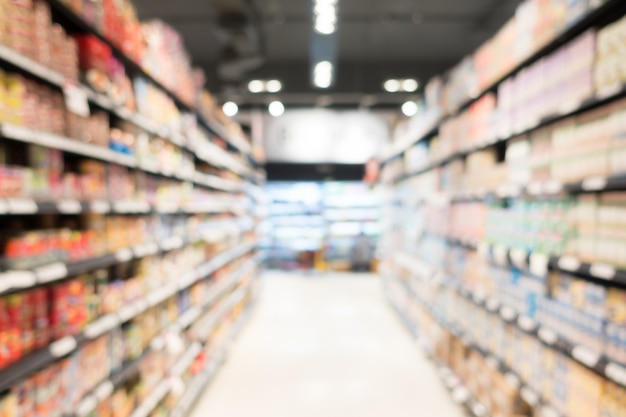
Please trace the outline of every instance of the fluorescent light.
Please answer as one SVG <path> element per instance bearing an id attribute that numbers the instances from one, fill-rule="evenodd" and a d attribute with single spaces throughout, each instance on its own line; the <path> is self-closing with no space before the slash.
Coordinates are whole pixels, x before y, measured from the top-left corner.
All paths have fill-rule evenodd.
<path id="1" fill-rule="evenodd" d="M 314 8 L 314 13 L 318 16 L 336 16 L 336 9 L 335 5 L 329 4 L 316 4 Z"/>
<path id="2" fill-rule="evenodd" d="M 418 107 L 416 102 L 412 101 L 407 101 L 402 105 L 401 109 L 403 114 L 408 117 L 411 117 L 416 115 L 418 111 Z"/>
<path id="3" fill-rule="evenodd" d="M 265 84 L 263 81 L 259 80 L 253 80 L 248 83 L 248 90 L 252 93 L 261 93 L 265 88 Z"/>
<path id="4" fill-rule="evenodd" d="M 400 81 L 395 79 L 390 79 L 384 82 L 384 88 L 387 92 L 394 93 L 399 91 L 401 86 Z"/>
<path id="5" fill-rule="evenodd" d="M 284 113 L 285 109 L 283 103 L 279 101 L 274 101 L 269 104 L 269 105 L 268 109 L 270 114 L 274 117 L 278 117 L 282 115 Z"/>
<path id="6" fill-rule="evenodd" d="M 313 73 L 314 85 L 320 88 L 328 88 L 332 84 L 333 72 L 333 64 L 328 61 L 321 61 L 315 65 Z"/>
<path id="7" fill-rule="evenodd" d="M 229 117 L 233 117 L 237 114 L 239 109 L 237 104 L 231 101 L 230 101 L 223 103 L 222 109 L 225 115 Z"/>
<path id="8" fill-rule="evenodd" d="M 419 83 L 414 79 L 406 79 L 402 81 L 402 90 L 406 92 L 414 92 L 418 89 L 419 85 Z"/>
<path id="9" fill-rule="evenodd" d="M 276 93 L 282 90 L 282 83 L 278 80 L 270 80 L 268 81 L 267 81 L 265 86 L 267 91 L 271 93 Z"/>
<path id="10" fill-rule="evenodd" d="M 315 27 L 316 32 L 317 32 L 324 35 L 328 35 L 333 34 L 336 30 L 336 26 L 334 23 L 328 22 L 316 22 Z"/>
<path id="11" fill-rule="evenodd" d="M 313 8 L 314 16 L 314 28 L 316 32 L 325 35 L 330 35 L 336 31 L 337 17 L 337 10 L 336 6 L 337 0 L 316 0 Z"/>

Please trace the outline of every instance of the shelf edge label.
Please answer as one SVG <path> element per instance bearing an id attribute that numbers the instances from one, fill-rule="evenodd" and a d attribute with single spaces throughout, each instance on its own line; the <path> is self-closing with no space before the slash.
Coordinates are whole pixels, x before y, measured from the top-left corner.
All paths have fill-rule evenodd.
<path id="1" fill-rule="evenodd" d="M 612 266 L 607 264 L 597 263 L 593 263 L 590 268 L 590 272 L 594 277 L 599 278 L 606 280 L 611 280 L 615 279 L 616 273 L 616 269 Z"/>
<path id="2" fill-rule="evenodd" d="M 52 264 L 40 267 L 34 270 L 37 277 L 39 283 L 48 283 L 59 280 L 65 278 L 68 274 L 68 270 L 66 264 L 61 262 L 57 262 Z"/>
<path id="3" fill-rule="evenodd" d="M 72 337 L 65 337 L 65 338 L 58 340 L 54 342 L 49 345 L 49 351 L 53 357 L 58 358 L 65 356 L 77 348 L 77 344 L 76 340 Z"/>

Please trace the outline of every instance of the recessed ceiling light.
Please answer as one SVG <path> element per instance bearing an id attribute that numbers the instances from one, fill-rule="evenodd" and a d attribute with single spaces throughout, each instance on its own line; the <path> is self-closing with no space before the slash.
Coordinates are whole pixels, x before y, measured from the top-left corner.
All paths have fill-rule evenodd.
<path id="1" fill-rule="evenodd" d="M 318 5 L 334 5 L 336 4 L 338 0 L 315 0 L 315 4 Z"/>
<path id="2" fill-rule="evenodd" d="M 230 101 L 223 103 L 222 109 L 225 115 L 229 117 L 233 117 L 237 114 L 239 109 L 237 104 L 231 101 Z"/>
<path id="3" fill-rule="evenodd" d="M 403 114 L 408 117 L 411 117 L 416 115 L 418 111 L 418 107 L 416 102 L 412 101 L 407 101 L 402 105 L 401 109 Z"/>
<path id="4" fill-rule="evenodd" d="M 259 93 L 265 90 L 265 84 L 263 81 L 259 80 L 253 80 L 248 83 L 248 90 L 252 93 Z"/>
<path id="5" fill-rule="evenodd" d="M 314 13 L 318 16 L 336 16 L 336 8 L 334 4 L 316 4 L 314 7 Z"/>
<path id="6" fill-rule="evenodd" d="M 278 80 L 270 80 L 266 82 L 265 86 L 268 92 L 272 93 L 276 93 L 282 90 L 282 83 Z"/>
<path id="7" fill-rule="evenodd" d="M 394 93 L 399 91 L 401 86 L 400 81 L 395 79 L 390 79 L 384 82 L 384 88 L 387 92 Z"/>
<path id="8" fill-rule="evenodd" d="M 328 88 L 332 84 L 333 74 L 333 64 L 328 61 L 321 61 L 315 65 L 313 73 L 313 79 L 314 85 L 320 88 Z"/>
<path id="9" fill-rule="evenodd" d="M 315 28 L 316 32 L 317 32 L 324 35 L 328 35 L 332 34 L 336 31 L 336 27 L 335 23 L 329 22 L 321 22 L 319 21 L 315 23 Z"/>
<path id="10" fill-rule="evenodd" d="M 274 117 L 278 117 L 284 114 L 285 109 L 283 103 L 279 101 L 274 101 L 269 104 L 269 105 L 268 109 L 270 114 Z"/>
<path id="11" fill-rule="evenodd" d="M 406 79 L 402 81 L 402 90 L 406 92 L 414 92 L 418 89 L 419 85 L 419 83 L 414 79 Z"/>

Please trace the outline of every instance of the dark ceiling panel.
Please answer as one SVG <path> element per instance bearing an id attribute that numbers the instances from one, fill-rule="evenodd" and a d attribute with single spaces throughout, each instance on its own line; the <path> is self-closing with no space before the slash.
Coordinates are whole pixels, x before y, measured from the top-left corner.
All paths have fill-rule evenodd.
<path id="1" fill-rule="evenodd" d="M 339 0 L 339 65 L 337 82 L 329 92 L 347 92 L 380 93 L 380 80 L 392 76 L 414 76 L 425 82 L 432 74 L 443 72 L 474 50 L 489 37 L 512 16 L 521 0 Z M 310 87 L 309 60 L 311 25 L 311 0 L 249 0 L 259 21 L 261 49 L 264 53 L 265 65 L 247 75 L 238 88 L 245 89 L 246 80 L 257 77 L 282 79 L 286 94 L 317 91 Z M 224 85 L 216 71 L 224 34 L 218 30 L 215 0 L 135 0 L 141 19 L 160 18 L 168 22 L 182 34 L 195 64 L 206 69 L 209 89 L 222 92 Z"/>

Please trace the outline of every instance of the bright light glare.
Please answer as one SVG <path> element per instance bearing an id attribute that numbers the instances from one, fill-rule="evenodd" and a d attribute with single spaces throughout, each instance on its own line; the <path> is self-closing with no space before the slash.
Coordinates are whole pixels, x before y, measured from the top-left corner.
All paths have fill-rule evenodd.
<path id="1" fill-rule="evenodd" d="M 416 115 L 418 111 L 418 106 L 416 105 L 418 104 L 413 101 L 407 101 L 402 105 L 401 109 L 403 114 L 408 117 L 411 117 Z"/>
<path id="2" fill-rule="evenodd" d="M 237 104 L 231 101 L 230 101 L 223 103 L 222 109 L 225 115 L 229 117 L 233 117 L 237 114 L 239 109 Z"/>
<path id="3" fill-rule="evenodd" d="M 258 93 L 262 92 L 265 88 L 265 85 L 263 81 L 259 80 L 253 80 L 249 82 L 248 86 L 248 90 L 252 93 Z"/>
<path id="4" fill-rule="evenodd" d="M 415 92 L 418 88 L 419 86 L 418 82 L 414 79 L 407 79 L 402 81 L 402 89 L 406 92 Z"/>
<path id="5" fill-rule="evenodd" d="M 333 5 L 317 4 L 314 8 L 314 13 L 319 16 L 336 16 L 336 7 Z"/>
<path id="6" fill-rule="evenodd" d="M 315 15 L 314 24 L 315 31 L 324 35 L 330 35 L 336 31 L 337 17 L 337 10 L 336 6 L 337 0 L 316 0 L 313 10 Z"/>
<path id="7" fill-rule="evenodd" d="M 278 92 L 282 90 L 282 83 L 278 80 L 268 80 L 266 84 L 266 88 L 268 92 L 273 93 L 274 93 Z"/>
<path id="8" fill-rule="evenodd" d="M 285 110 L 283 103 L 279 101 L 274 101 L 269 104 L 269 105 L 268 109 L 270 114 L 274 117 L 277 117 L 282 116 Z"/>
<path id="9" fill-rule="evenodd" d="M 333 70 L 333 66 L 331 62 L 327 61 L 322 61 L 317 63 L 314 69 L 314 83 L 316 87 L 323 88 L 328 88 L 332 84 Z"/>
<path id="10" fill-rule="evenodd" d="M 330 22 L 321 22 L 317 21 L 315 25 L 315 30 L 319 33 L 325 35 L 329 35 L 335 32 L 336 28 L 335 24 Z"/>
<path id="11" fill-rule="evenodd" d="M 388 92 L 393 93 L 398 92 L 400 88 L 400 83 L 398 80 L 394 79 L 390 79 L 384 82 L 384 89 Z"/>

